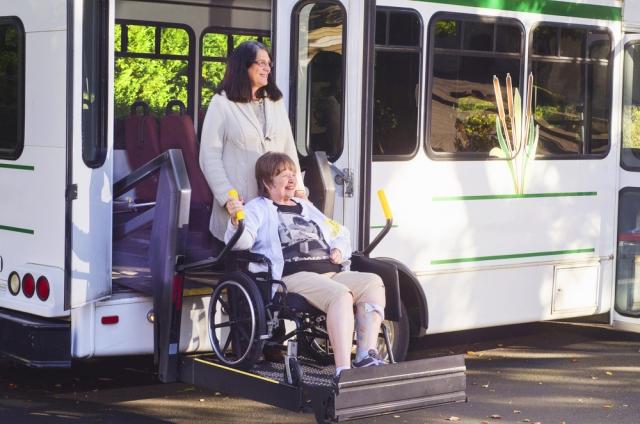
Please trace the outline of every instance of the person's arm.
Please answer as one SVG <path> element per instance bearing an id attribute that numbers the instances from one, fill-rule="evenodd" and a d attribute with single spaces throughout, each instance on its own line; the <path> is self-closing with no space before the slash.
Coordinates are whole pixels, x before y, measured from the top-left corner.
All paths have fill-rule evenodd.
<path id="1" fill-rule="evenodd" d="M 243 233 L 231 250 L 248 250 L 252 248 L 255 243 L 259 229 L 264 221 L 265 213 L 261 205 L 256 202 L 250 202 L 244 207 L 241 202 L 233 202 L 233 217 L 238 210 L 244 210 L 245 214 L 244 223 L 245 227 Z M 227 227 L 224 238 L 227 244 L 233 235 L 237 230 L 237 225 L 234 219 L 230 218 Z"/>
<path id="2" fill-rule="evenodd" d="M 201 138 L 200 155 L 199 159 L 201 168 L 210 188 L 213 193 L 215 201 L 223 208 L 228 200 L 228 192 L 233 188 L 229 180 L 223 164 L 222 157 L 224 146 L 226 120 L 224 111 L 228 106 L 228 100 L 224 97 L 220 95 L 215 95 L 212 99 L 206 114 L 203 124 Z"/>

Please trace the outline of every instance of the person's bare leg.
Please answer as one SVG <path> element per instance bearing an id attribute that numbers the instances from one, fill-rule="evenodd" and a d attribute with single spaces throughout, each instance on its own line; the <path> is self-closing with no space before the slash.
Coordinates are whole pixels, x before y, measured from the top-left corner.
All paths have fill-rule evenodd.
<path id="1" fill-rule="evenodd" d="M 356 305 L 356 311 L 355 318 L 356 324 L 358 360 L 370 350 L 373 349 L 377 351 L 377 347 L 378 337 L 384 313 L 385 299 L 385 291 L 383 286 L 374 286 L 367 290 L 367 291 Z"/>
<path id="2" fill-rule="evenodd" d="M 327 311 L 327 316 L 326 323 L 330 341 L 333 348 L 336 368 L 340 368 L 345 369 L 350 367 L 351 353 L 354 327 L 353 302 L 353 297 L 348 291 L 332 301 Z"/>

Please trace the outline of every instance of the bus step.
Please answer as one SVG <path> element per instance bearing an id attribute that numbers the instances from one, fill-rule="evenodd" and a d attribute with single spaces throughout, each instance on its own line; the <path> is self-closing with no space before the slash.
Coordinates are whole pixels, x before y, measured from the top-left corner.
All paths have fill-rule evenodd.
<path id="1" fill-rule="evenodd" d="M 440 405 L 450 403 L 466 401 L 466 384 L 464 355 L 456 355 L 444 357 L 416 360 L 381 366 L 347 370 L 342 372 L 337 384 L 337 388 L 331 398 L 322 401 L 316 398 L 313 403 L 319 405 L 316 409 L 316 418 L 324 409 L 328 415 L 324 418 L 333 421 L 343 421 L 378 415 L 388 414 Z M 323 396 L 322 392 L 316 392 L 316 395 Z"/>

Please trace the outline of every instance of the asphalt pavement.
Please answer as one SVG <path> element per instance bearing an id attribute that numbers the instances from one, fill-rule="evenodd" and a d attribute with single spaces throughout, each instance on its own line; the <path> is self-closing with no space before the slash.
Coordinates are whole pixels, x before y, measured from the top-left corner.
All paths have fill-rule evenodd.
<path id="1" fill-rule="evenodd" d="M 356 421 L 360 423 L 525 423 L 640 424 L 640 335 L 612 330 L 603 325 L 567 323 L 537 323 L 431 336 L 413 342 L 409 359 L 461 353 L 466 353 L 468 402 Z M 202 424 L 207 423 L 314 423 L 313 415 L 290 412 L 254 402 L 205 391 L 183 384 L 162 384 L 157 381 L 151 359 L 146 357 L 92 360 L 76 364 L 69 370 L 31 370 L 5 361 L 0 362 L 0 423 L 142 423 Z"/>

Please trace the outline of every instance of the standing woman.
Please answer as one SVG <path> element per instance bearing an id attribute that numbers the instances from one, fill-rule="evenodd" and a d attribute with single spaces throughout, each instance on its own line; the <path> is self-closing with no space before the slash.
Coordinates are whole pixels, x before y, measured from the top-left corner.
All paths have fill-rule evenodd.
<path id="1" fill-rule="evenodd" d="M 276 85 L 272 73 L 272 59 L 265 45 L 255 41 L 247 41 L 236 47 L 229 57 L 224 77 L 211 101 L 203 124 L 200 151 L 200 165 L 214 196 L 210 225 L 210 232 L 219 240 L 223 240 L 229 217 L 229 211 L 233 209 L 234 200 L 228 197 L 229 189 L 237 189 L 242 199 L 249 200 L 257 196 L 258 189 L 254 175 L 255 164 L 258 158 L 268 151 L 284 152 L 295 161 L 296 169 L 300 169 L 293 135 L 281 92 Z M 296 196 L 303 197 L 305 192 L 301 176 L 297 177 Z"/>

